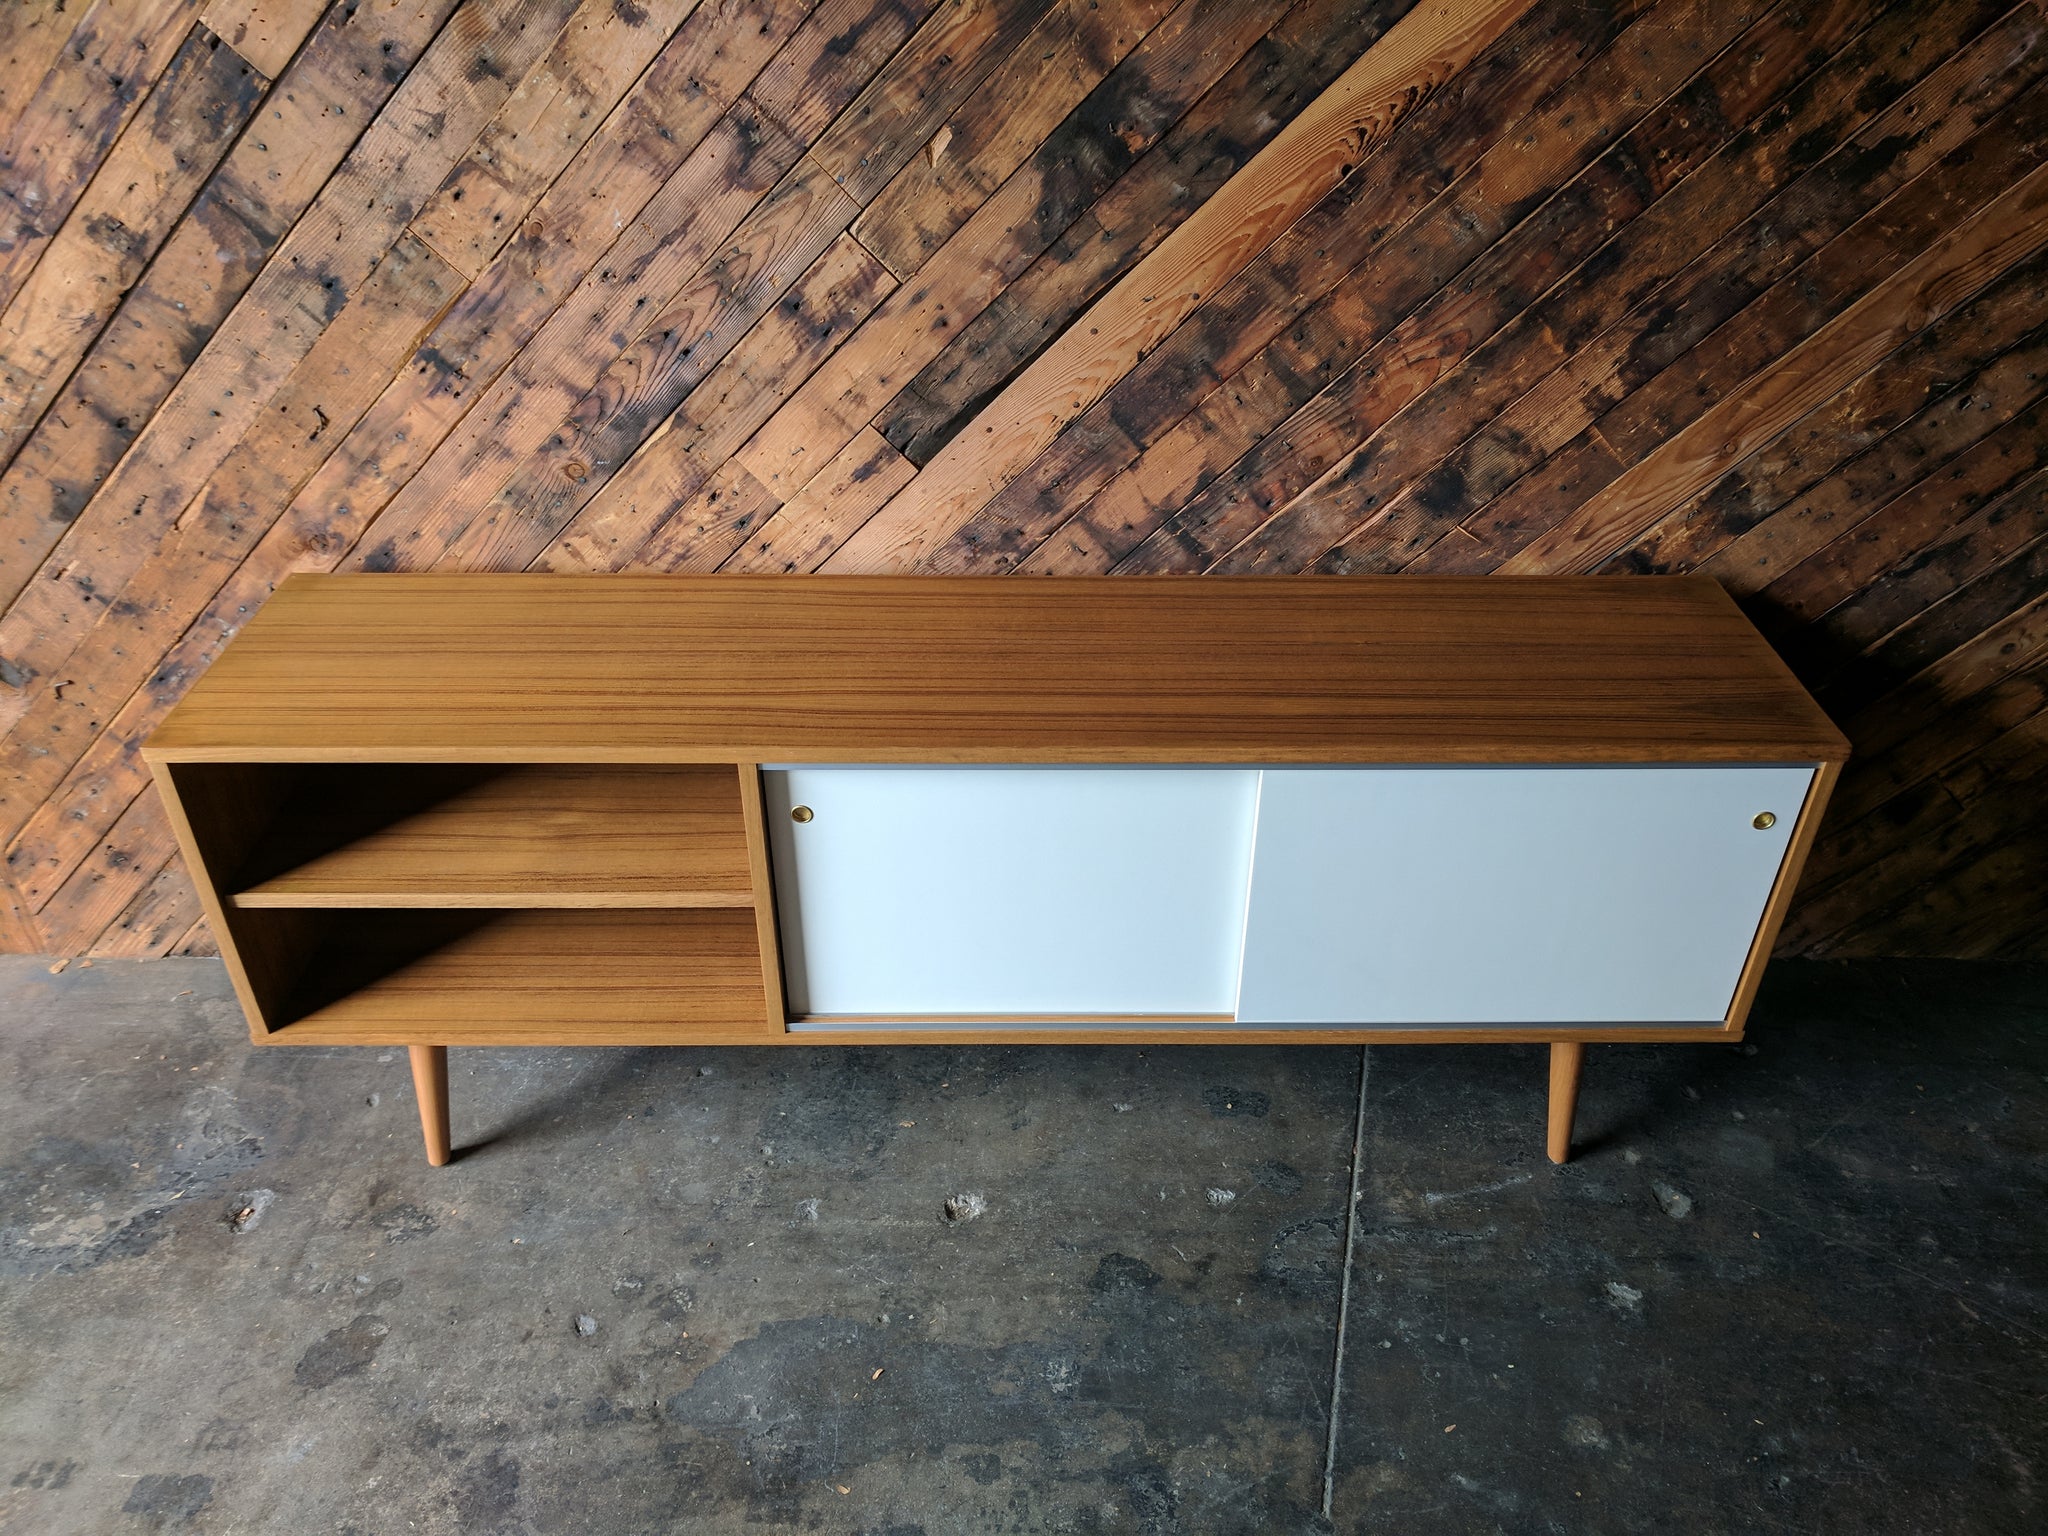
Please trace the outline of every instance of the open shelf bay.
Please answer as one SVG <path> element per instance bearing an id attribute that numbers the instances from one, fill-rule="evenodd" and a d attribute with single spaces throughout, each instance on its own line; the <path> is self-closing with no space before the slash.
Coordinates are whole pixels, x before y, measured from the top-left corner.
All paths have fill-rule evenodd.
<path id="1" fill-rule="evenodd" d="M 275 914 L 320 927 L 308 963 L 278 1009 L 268 1038 L 281 1044 L 648 1044 L 711 1043 L 761 1037 L 769 1031 L 754 915 L 742 910 L 400 911 Z"/>
<path id="2" fill-rule="evenodd" d="M 333 764 L 299 770 L 300 781 L 252 854 L 231 904 L 241 908 L 746 907 L 754 902 L 736 774 L 732 765 L 648 766 L 568 764 L 489 768 Z"/>

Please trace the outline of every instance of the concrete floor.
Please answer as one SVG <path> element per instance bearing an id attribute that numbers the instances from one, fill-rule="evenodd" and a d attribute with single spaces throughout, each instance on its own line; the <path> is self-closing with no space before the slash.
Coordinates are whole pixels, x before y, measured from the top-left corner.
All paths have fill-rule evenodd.
<path id="1" fill-rule="evenodd" d="M 1537 1048 L 497 1050 L 454 1053 L 456 1165 L 424 1165 L 403 1051 L 252 1050 L 215 962 L 70 966 L 0 961 L 0 1532 L 973 1532 L 2033 1532 L 2048 1528 L 2048 1028 L 2048 970 L 1919 964 L 1775 967 L 1744 1047 L 1603 1047 L 1589 1053 L 1577 1161 L 1555 1170 L 1541 1156 L 1543 1060 Z"/>

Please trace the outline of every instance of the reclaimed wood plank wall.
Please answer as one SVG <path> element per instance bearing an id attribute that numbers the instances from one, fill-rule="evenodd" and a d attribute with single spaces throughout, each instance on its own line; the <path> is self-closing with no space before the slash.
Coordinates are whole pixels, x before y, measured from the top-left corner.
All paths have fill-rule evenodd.
<path id="1" fill-rule="evenodd" d="M 1784 943 L 1794 952 L 2044 956 L 2048 944 L 2048 21 L 2038 0 L 382 0 L 378 0 L 28 0 L 0 8 L 0 720 L 5 733 L 0 947 L 74 954 L 204 952 L 210 943 L 136 747 L 287 572 L 471 569 L 1051 573 L 1708 571 L 1733 590 L 1857 744 Z"/>

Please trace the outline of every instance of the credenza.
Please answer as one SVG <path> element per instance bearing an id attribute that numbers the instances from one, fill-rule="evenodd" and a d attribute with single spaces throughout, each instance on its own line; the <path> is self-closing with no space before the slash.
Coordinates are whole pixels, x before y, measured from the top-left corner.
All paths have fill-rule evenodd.
<path id="1" fill-rule="evenodd" d="M 177 706 L 144 749 L 257 1044 L 409 1046 L 430 1162 L 450 1158 L 446 1048 L 460 1045 L 697 1044 L 1545 1042 L 1550 1046 L 1549 1155 L 1565 1160 L 1585 1043 L 1737 1041 L 1847 743 L 1723 591 L 1705 578 L 986 579 L 385 574 L 290 577 Z"/>

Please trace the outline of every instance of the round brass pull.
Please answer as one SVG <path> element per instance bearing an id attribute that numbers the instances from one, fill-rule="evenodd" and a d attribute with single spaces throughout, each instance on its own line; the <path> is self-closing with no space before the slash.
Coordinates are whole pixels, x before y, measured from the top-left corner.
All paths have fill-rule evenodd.
<path id="1" fill-rule="evenodd" d="M 810 807 L 803 805 L 796 805 L 791 812 L 791 819 L 797 823 L 807 823 L 813 820 L 814 813 Z"/>
<path id="2" fill-rule="evenodd" d="M 1757 814 L 1753 819 L 1753 826 L 1760 830 L 1768 830 L 1774 826 L 1777 818 L 1773 812 L 1765 811 Z"/>

